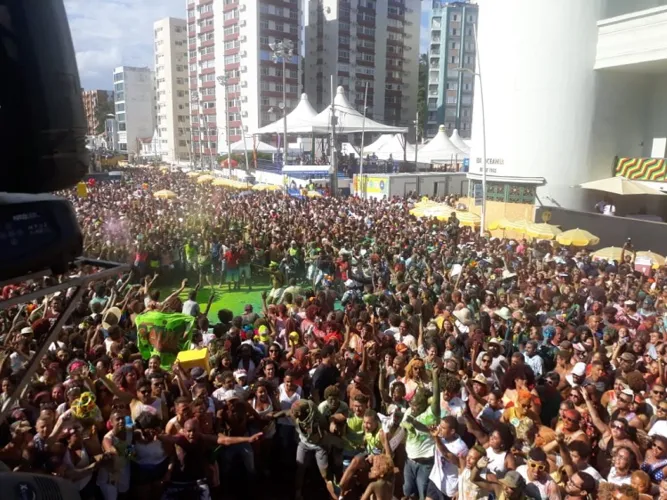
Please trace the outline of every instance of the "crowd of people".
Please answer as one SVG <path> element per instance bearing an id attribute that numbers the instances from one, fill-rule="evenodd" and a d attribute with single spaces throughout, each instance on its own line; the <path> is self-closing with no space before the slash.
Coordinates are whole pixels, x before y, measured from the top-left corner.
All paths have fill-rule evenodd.
<path id="1" fill-rule="evenodd" d="M 182 173 L 129 169 L 121 183 L 91 183 L 86 193 L 65 192 L 76 208 L 88 256 L 133 264 L 131 273 L 91 285 L 16 402 L 9 400 L 46 333 L 64 310 L 72 289 L 4 310 L 0 319 L 0 403 L 11 410 L 0 426 L 0 461 L 10 469 L 60 476 L 77 484 L 83 499 L 150 498 L 180 499 L 235 498 L 454 499 L 667 499 L 667 412 L 665 362 L 667 358 L 667 271 L 660 267 L 647 275 L 634 271 L 632 248 L 626 247 L 619 262 L 596 261 L 584 250 L 556 246 L 550 242 L 483 237 L 455 220 L 416 219 L 408 213 L 416 199 L 292 198 L 281 192 L 238 191 L 199 183 Z M 146 359 L 139 350 L 135 318 L 147 310 L 194 316 L 191 350 L 206 349 L 204 366 L 185 369 L 179 361 L 165 367 L 158 355 Z M 197 290 L 206 285 L 218 295 L 265 286 L 261 306 L 209 314 L 211 308 L 197 302 Z M 44 281 L 4 286 L 3 299 L 26 293 Z M 152 194 L 164 188 L 175 192 L 175 199 L 157 199 Z M 166 298 L 159 292 L 172 283 L 182 283 Z"/>

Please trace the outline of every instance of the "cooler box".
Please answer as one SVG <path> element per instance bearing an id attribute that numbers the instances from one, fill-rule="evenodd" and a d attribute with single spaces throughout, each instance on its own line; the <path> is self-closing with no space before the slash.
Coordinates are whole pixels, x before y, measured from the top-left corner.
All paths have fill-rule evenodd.
<path id="1" fill-rule="evenodd" d="M 210 371 L 208 349 L 204 348 L 205 349 L 180 351 L 177 356 L 177 360 L 179 361 L 182 368 L 187 372 L 196 367 L 202 367 L 208 374 Z"/>

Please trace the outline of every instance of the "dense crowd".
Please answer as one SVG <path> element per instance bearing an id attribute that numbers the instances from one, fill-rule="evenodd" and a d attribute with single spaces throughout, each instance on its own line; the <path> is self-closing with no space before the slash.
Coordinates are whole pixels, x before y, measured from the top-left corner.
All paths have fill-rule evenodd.
<path id="1" fill-rule="evenodd" d="M 61 476 L 76 483 L 83 498 L 236 498 L 452 499 L 667 499 L 667 402 L 665 392 L 667 272 L 662 267 L 646 275 L 635 271 L 631 245 L 626 246 L 620 262 L 595 261 L 586 251 L 540 242 L 483 237 L 455 220 L 416 219 L 408 213 L 415 199 L 293 198 L 279 192 L 238 191 L 199 183 L 183 174 L 129 169 L 123 182 L 90 184 L 87 194 L 68 192 L 84 232 L 86 255 L 133 264 L 131 273 L 91 285 L 0 428 L 0 459 L 8 468 Z M 0 403 L 6 404 L 45 334 L 64 309 L 71 290 L 1 312 Z M 139 349 L 135 318 L 148 310 L 194 316 L 191 351 L 207 350 L 205 364 L 186 370 L 179 361 L 165 367 L 159 356 L 144 357 Z M 234 289 L 260 287 L 268 280 L 270 291 L 262 292 L 263 307 L 209 314 L 212 301 Z M 4 299 L 33 290 L 34 281 L 3 288 Z M 197 290 L 205 286 L 214 291 L 206 307 L 197 302 Z M 158 200 L 152 194 L 168 188 L 176 198 Z M 159 293 L 176 281 L 182 285 L 167 297 Z"/>

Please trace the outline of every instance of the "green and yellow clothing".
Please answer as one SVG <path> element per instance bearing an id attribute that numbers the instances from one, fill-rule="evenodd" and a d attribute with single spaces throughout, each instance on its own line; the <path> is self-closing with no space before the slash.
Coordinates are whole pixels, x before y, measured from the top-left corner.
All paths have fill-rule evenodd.
<path id="1" fill-rule="evenodd" d="M 380 437 L 380 427 L 378 424 L 378 428 L 373 432 L 368 432 L 364 434 L 364 441 L 366 445 L 366 450 L 369 455 L 379 455 L 384 453 L 384 447 L 382 441 Z"/>
<path id="2" fill-rule="evenodd" d="M 344 441 L 345 446 L 343 450 L 351 452 L 361 452 L 364 448 L 364 440 L 363 417 L 357 417 L 355 414 L 347 418 L 347 423 Z"/>

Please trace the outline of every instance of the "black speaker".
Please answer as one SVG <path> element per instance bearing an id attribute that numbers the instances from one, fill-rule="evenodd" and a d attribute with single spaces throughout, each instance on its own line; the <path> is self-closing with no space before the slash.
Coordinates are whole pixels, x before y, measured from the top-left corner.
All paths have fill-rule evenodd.
<path id="1" fill-rule="evenodd" d="M 19 193 L 42 193 L 74 186 L 87 171 L 89 163 L 85 142 L 87 128 L 81 97 L 81 88 L 71 36 L 62 0 L 0 0 L 0 191 Z"/>

